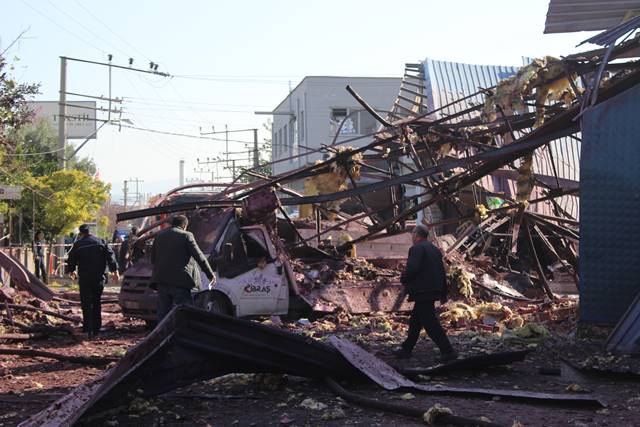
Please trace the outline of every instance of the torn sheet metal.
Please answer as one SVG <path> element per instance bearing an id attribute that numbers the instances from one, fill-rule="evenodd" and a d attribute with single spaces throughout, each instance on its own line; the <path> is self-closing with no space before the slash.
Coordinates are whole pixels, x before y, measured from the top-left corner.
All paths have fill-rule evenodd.
<path id="1" fill-rule="evenodd" d="M 517 400 L 521 400 L 538 403 L 561 404 L 565 405 L 602 407 L 606 406 L 601 400 L 589 395 L 561 394 L 546 393 L 518 390 L 471 388 L 461 387 L 433 386 L 426 384 L 417 384 L 401 375 L 386 363 L 375 356 L 349 341 L 333 336 L 328 339 L 332 345 L 337 348 L 348 361 L 379 385 L 387 390 L 395 390 L 403 388 L 409 388 L 416 391 L 431 394 L 437 394 L 484 397 L 498 397 Z"/>
<path id="2" fill-rule="evenodd" d="M 7 272 L 12 282 L 20 288 L 30 293 L 41 300 L 50 301 L 54 296 L 54 292 L 45 284 L 28 270 L 24 265 L 8 254 L 3 251 L 0 251 L 0 268 Z"/>
<path id="3" fill-rule="evenodd" d="M 21 427 L 50 426 L 71 426 L 85 414 L 98 411 L 118 405 L 130 391 L 142 390 L 142 397 L 154 396 L 197 381 L 204 380 L 231 373 L 280 373 L 319 379 L 324 377 L 362 379 L 362 374 L 344 359 L 341 354 L 332 347 L 306 337 L 250 321 L 214 314 L 191 307 L 176 307 L 144 340 L 135 346 L 112 368 L 96 381 L 77 388 L 37 414 L 20 424 Z"/>
<path id="4" fill-rule="evenodd" d="M 311 307 L 313 311 L 329 313 L 339 307 L 352 314 L 361 314 L 373 312 L 389 312 L 410 311 L 414 304 L 407 301 L 405 290 L 401 283 L 397 282 L 358 281 L 354 283 L 333 284 L 306 291 L 301 290 L 301 296 Z"/>
<path id="5" fill-rule="evenodd" d="M 606 350 L 613 353 L 634 354 L 640 353 L 640 293 L 638 293 L 631 304 L 607 339 L 605 346 Z"/>
<path id="6" fill-rule="evenodd" d="M 640 16 L 636 16 L 612 28 L 606 30 L 578 44 L 578 46 L 589 43 L 590 44 L 594 44 L 602 46 L 607 46 L 613 44 L 621 37 L 632 31 L 637 30 L 640 26 Z"/>
<path id="7" fill-rule="evenodd" d="M 531 352 L 530 350 L 522 350 L 518 351 L 513 351 L 479 355 L 466 358 L 460 358 L 445 364 L 440 364 L 432 367 L 422 368 L 405 368 L 398 371 L 406 376 L 413 377 L 419 375 L 437 375 L 462 370 L 476 370 L 509 364 L 520 361 L 524 361 L 527 354 Z"/>

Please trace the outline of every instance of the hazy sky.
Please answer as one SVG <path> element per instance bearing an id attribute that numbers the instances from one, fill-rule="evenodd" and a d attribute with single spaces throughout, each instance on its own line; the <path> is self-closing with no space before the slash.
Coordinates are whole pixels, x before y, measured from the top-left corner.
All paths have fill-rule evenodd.
<path id="1" fill-rule="evenodd" d="M 522 56 L 562 55 L 577 51 L 574 46 L 590 34 L 542 35 L 548 0 L 470 0 L 389 2 L 376 0 L 268 1 L 149 1 L 14 0 L 4 3 L 0 21 L 0 53 L 22 30 L 30 28 L 25 37 L 5 54 L 15 65 L 14 75 L 23 82 L 41 82 L 40 100 L 57 100 L 59 88 L 59 55 L 103 62 L 110 52 L 114 64 L 127 65 L 131 56 L 135 66 L 147 69 L 151 60 L 176 77 L 168 78 L 114 70 L 112 96 L 124 98 L 123 115 L 138 127 L 196 135 L 215 126 L 215 130 L 261 127 L 267 117 L 252 114 L 256 110 L 271 110 L 286 96 L 290 83 L 293 87 L 304 75 L 401 76 L 405 63 L 430 58 L 480 64 L 520 65 Z M 224 142 L 180 137 L 106 126 L 80 153 L 95 159 L 102 179 L 111 183 L 114 199 L 121 198 L 123 180 L 136 177 L 144 181 L 139 188 L 146 193 L 160 193 L 178 184 L 178 160 L 185 159 L 187 178 L 199 178 L 197 159 L 212 158 L 224 152 Z M 107 95 L 107 68 L 73 62 L 68 65 L 68 91 L 84 94 Z M 238 152 L 246 149 L 243 142 L 234 142 L 229 151 Z M 238 133 L 232 138 L 250 142 L 253 135 Z M 267 135 L 261 129 L 260 140 Z"/>

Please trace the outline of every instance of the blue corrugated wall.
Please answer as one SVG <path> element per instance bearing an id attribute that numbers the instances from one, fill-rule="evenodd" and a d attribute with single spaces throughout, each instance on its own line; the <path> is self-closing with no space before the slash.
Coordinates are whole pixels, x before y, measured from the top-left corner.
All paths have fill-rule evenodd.
<path id="1" fill-rule="evenodd" d="M 581 219 L 580 266 L 580 321 L 596 324 L 615 324 L 625 311 L 640 288 L 640 85 L 588 110 L 583 117 L 582 135 L 580 207 Z"/>

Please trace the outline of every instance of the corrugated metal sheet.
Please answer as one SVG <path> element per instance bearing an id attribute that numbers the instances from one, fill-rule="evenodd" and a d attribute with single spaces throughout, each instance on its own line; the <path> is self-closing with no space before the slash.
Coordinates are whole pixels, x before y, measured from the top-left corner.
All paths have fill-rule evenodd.
<path id="1" fill-rule="evenodd" d="M 476 92 L 481 88 L 489 88 L 494 86 L 504 79 L 516 74 L 520 67 L 488 65 L 476 65 L 435 60 L 427 58 L 424 63 L 425 84 L 429 110 L 432 111 L 463 97 L 468 96 Z M 558 177 L 577 181 L 579 180 L 580 148 L 580 142 L 571 138 L 563 138 L 551 142 L 548 148 L 538 149 L 534 158 L 534 172 L 542 175 L 555 176 L 549 151 L 555 160 Z M 515 181 L 488 176 L 480 180 L 480 185 L 490 191 L 503 192 L 510 196 L 516 196 Z M 434 119 L 439 118 L 458 112 L 475 105 L 484 103 L 484 95 L 478 95 L 445 108 L 436 114 Z M 574 218 L 579 219 L 579 207 L 578 198 L 574 196 L 566 196 L 558 199 L 559 206 Z M 534 211 L 547 214 L 555 214 L 551 202 L 531 206 Z M 472 119 L 471 113 L 456 120 Z M 523 63 L 529 63 L 531 58 L 523 58 Z"/>
<path id="2" fill-rule="evenodd" d="M 615 328 L 611 333 L 607 340 L 605 347 L 607 351 L 615 353 L 634 354 L 640 353 L 640 294 L 638 294 Z"/>
<path id="3" fill-rule="evenodd" d="M 544 33 L 558 33 L 582 31 L 596 31 L 605 30 L 614 27 L 622 22 L 624 17 L 629 11 L 640 10 L 640 0 L 550 0 L 545 25 Z"/>
<path id="4" fill-rule="evenodd" d="M 580 284 L 580 317 L 582 321 L 598 324 L 616 324 L 640 289 L 640 227 L 638 214 L 640 210 L 640 168 L 637 163 L 640 158 L 640 146 L 637 141 L 640 130 L 640 122 L 637 117 L 640 106 L 640 86 L 636 86 L 609 100 L 587 110 L 582 121 L 583 139 L 581 173 L 581 201 Z"/>
<path id="5" fill-rule="evenodd" d="M 517 73 L 518 67 L 483 65 L 477 65 L 435 60 L 427 58 L 424 62 L 425 85 L 427 89 L 429 108 L 433 110 L 476 92 L 481 88 L 489 88 L 496 85 L 500 81 Z M 458 112 L 471 106 L 484 103 L 484 95 L 479 95 L 446 108 L 439 113 L 438 118 Z M 470 115 L 462 116 L 459 120 L 470 119 Z"/>
<path id="6" fill-rule="evenodd" d="M 615 41 L 640 27 L 640 16 L 635 17 L 615 27 L 598 34 L 582 42 L 580 45 L 587 43 L 596 44 L 602 46 L 606 46 L 614 43 Z"/>

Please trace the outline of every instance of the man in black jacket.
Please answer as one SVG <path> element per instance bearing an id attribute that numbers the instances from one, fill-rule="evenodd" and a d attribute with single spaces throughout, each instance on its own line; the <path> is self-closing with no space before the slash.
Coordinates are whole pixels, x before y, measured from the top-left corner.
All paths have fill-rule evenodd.
<path id="1" fill-rule="evenodd" d="M 409 301 L 414 301 L 415 305 L 411 314 L 408 336 L 399 349 L 395 350 L 394 354 L 399 358 L 409 358 L 423 328 L 440 349 L 442 361 L 446 362 L 457 358 L 457 354 L 453 348 L 436 314 L 434 305 L 435 301 L 446 302 L 447 294 L 446 277 L 441 253 L 437 247 L 427 240 L 428 230 L 423 225 L 417 225 L 412 234 L 413 245 L 410 249 L 405 269 L 401 276 L 401 282 L 406 289 L 409 296 Z"/>
<path id="2" fill-rule="evenodd" d="M 35 268 L 35 274 L 37 278 L 42 280 L 45 284 L 48 283 L 48 278 L 46 268 L 45 256 L 46 248 L 46 243 L 44 239 L 44 235 L 42 231 L 39 230 L 35 233 L 33 245 L 33 249 Z"/>
<path id="3" fill-rule="evenodd" d="M 176 215 L 172 220 L 172 227 L 162 231 L 155 237 L 151 252 L 151 260 L 153 267 L 151 283 L 158 290 L 158 301 L 157 310 L 158 320 L 161 321 L 171 309 L 173 305 L 192 305 L 191 288 L 198 286 L 200 279 L 196 262 L 210 281 L 210 287 L 215 283 L 215 275 L 206 258 L 198 246 L 192 233 L 186 231 L 188 220 L 185 215 Z"/>
<path id="4" fill-rule="evenodd" d="M 83 316 L 83 331 L 92 336 L 99 333 L 101 326 L 101 297 L 107 278 L 107 270 L 111 271 L 119 281 L 118 266 L 114 252 L 104 240 L 90 234 L 88 225 L 84 224 L 79 227 L 79 237 L 73 245 L 68 255 L 66 270 L 74 280 L 78 277 L 80 292 L 81 305 Z M 76 266 L 79 272 L 76 276 Z"/>

